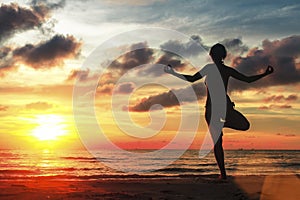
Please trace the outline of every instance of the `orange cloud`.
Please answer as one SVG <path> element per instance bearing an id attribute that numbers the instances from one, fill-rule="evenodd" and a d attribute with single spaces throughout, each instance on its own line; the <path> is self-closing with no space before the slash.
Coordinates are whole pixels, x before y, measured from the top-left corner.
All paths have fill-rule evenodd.
<path id="1" fill-rule="evenodd" d="M 285 104 L 283 105 L 272 104 L 268 106 L 262 106 L 258 108 L 262 110 L 277 109 L 289 109 L 293 107 L 290 105 Z"/>
<path id="2" fill-rule="evenodd" d="M 29 103 L 31 104 L 26 104 L 26 109 L 42 110 L 47 110 L 52 108 L 53 106 L 53 105 L 46 102 L 42 102 L 38 101 L 40 102 Z"/>
<path id="3" fill-rule="evenodd" d="M 9 106 L 1 105 L 0 106 L 0 111 L 7 111 L 8 107 Z"/>
<path id="4" fill-rule="evenodd" d="M 266 102 L 273 102 L 288 101 L 294 101 L 298 99 L 298 98 L 297 94 L 291 94 L 286 97 L 282 95 L 273 95 L 268 97 L 263 100 Z"/>

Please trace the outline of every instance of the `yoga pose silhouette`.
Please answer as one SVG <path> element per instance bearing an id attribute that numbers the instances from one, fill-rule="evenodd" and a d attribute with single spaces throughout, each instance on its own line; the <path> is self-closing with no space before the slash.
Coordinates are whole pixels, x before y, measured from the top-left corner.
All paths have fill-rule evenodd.
<path id="1" fill-rule="evenodd" d="M 227 93 L 227 89 L 229 78 L 232 77 L 241 81 L 248 82 L 248 83 L 256 81 L 270 74 L 274 71 L 273 67 L 268 66 L 265 72 L 261 74 L 252 76 L 247 76 L 228 66 L 224 65 L 223 60 L 227 57 L 227 52 L 225 48 L 222 44 L 216 43 L 210 50 L 209 54 L 211 57 L 220 74 L 223 81 L 226 94 L 227 103 L 226 116 L 223 127 L 232 128 L 232 129 L 245 131 L 249 129 L 250 125 L 249 121 L 239 112 L 234 108 L 235 104 L 232 102 Z M 226 172 L 224 162 L 224 153 L 222 145 L 222 141 L 223 131 L 216 136 L 212 135 L 214 143 L 214 153 L 218 166 L 220 170 L 220 179 L 227 179 Z M 192 76 L 178 73 L 174 71 L 171 65 L 166 66 L 164 69 L 165 72 L 173 75 L 179 78 L 190 82 L 194 82 L 206 76 L 206 81 L 205 83 L 207 87 L 207 80 L 210 75 L 207 72 L 207 68 L 213 64 L 209 64 L 204 67 L 198 72 Z M 208 125 L 210 127 L 211 113 L 212 107 L 210 95 L 207 88 L 207 99 L 205 109 L 205 118 Z"/>

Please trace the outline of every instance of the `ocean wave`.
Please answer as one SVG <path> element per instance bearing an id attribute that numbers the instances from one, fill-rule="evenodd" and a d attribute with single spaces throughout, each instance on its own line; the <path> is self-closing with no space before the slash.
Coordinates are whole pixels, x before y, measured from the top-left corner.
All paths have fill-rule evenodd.
<path id="1" fill-rule="evenodd" d="M 161 169 L 155 171 L 157 172 L 179 172 L 177 173 L 186 172 L 191 172 L 189 173 L 198 172 L 205 172 L 206 170 L 199 168 L 165 168 Z"/>

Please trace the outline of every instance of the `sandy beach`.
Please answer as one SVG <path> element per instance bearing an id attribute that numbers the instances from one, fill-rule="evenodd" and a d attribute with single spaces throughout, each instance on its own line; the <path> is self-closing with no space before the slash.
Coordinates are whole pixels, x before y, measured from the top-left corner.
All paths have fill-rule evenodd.
<path id="1" fill-rule="evenodd" d="M 102 180 L 79 180 L 45 179 L 47 178 L 24 180 L 2 180 L 0 183 L 0 199 L 65 199 L 130 199 L 143 199 L 147 200 L 170 199 L 206 199 L 241 200 L 246 199 L 277 200 L 275 199 L 296 200 L 300 195 L 300 185 L 299 176 L 293 175 L 285 176 L 278 175 L 274 176 L 231 176 L 225 181 L 220 181 L 211 176 L 203 176 L 196 178 L 192 177 L 174 178 L 167 178 L 153 179 L 149 178 Z"/>

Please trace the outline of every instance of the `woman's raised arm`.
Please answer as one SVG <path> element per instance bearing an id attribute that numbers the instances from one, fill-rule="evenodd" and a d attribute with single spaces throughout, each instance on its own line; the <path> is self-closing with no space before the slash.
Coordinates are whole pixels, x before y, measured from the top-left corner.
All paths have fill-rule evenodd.
<path id="1" fill-rule="evenodd" d="M 258 75 L 248 76 L 245 75 L 232 68 L 231 69 L 231 73 L 230 75 L 235 78 L 242 81 L 250 83 L 258 80 L 274 72 L 274 68 L 272 66 L 268 66 L 265 72 L 261 74 Z"/>
<path id="2" fill-rule="evenodd" d="M 165 66 L 164 70 L 165 72 L 173 75 L 183 80 L 190 82 L 194 82 L 202 78 L 202 75 L 198 72 L 191 76 L 191 75 L 180 74 L 180 73 L 175 72 L 171 65 L 167 65 L 169 66 Z"/>

